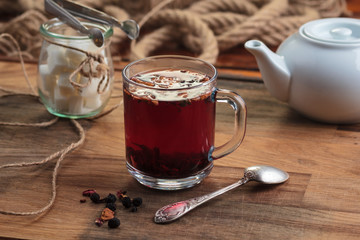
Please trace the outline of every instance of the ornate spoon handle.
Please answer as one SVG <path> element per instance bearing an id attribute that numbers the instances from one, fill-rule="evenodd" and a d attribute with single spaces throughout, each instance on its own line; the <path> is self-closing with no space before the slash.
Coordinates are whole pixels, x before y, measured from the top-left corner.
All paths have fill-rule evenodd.
<path id="1" fill-rule="evenodd" d="M 179 218 L 184 215 L 188 212 L 200 205 L 215 197 L 235 188 L 244 184 L 251 180 L 245 176 L 237 182 L 226 187 L 216 191 L 212 193 L 182 201 L 165 206 L 159 209 L 155 214 L 154 219 L 155 223 L 165 223 L 170 222 Z"/>

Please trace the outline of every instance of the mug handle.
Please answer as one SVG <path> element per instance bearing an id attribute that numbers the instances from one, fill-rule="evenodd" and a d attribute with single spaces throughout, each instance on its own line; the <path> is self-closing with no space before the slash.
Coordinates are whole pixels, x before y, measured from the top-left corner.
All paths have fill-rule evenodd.
<path id="1" fill-rule="evenodd" d="M 213 94 L 215 94 L 215 102 L 224 102 L 229 104 L 233 109 L 235 113 L 235 133 L 229 141 L 222 145 L 218 147 L 214 147 L 210 150 L 209 155 L 209 161 L 211 161 L 222 157 L 234 151 L 240 145 L 244 138 L 246 130 L 246 126 L 247 110 L 245 102 L 237 93 L 224 89 L 216 89 Z"/>

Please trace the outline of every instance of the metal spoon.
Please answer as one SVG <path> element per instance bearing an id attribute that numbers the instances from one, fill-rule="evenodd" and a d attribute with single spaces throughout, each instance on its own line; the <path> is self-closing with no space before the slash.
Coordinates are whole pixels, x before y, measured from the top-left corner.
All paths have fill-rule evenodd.
<path id="1" fill-rule="evenodd" d="M 50 13 L 57 17 L 73 28 L 89 36 L 97 47 L 101 47 L 104 43 L 104 37 L 103 33 L 100 29 L 96 28 L 87 29 L 82 23 L 68 12 L 52 0 L 45 0 L 45 10 Z"/>
<path id="2" fill-rule="evenodd" d="M 138 37 L 140 29 L 138 24 L 133 20 L 127 20 L 120 22 L 115 18 L 105 13 L 89 7 L 71 1 L 63 0 L 53 0 L 57 3 L 72 14 L 79 17 L 89 20 L 117 27 L 124 31 L 130 39 L 135 39 Z"/>
<path id="3" fill-rule="evenodd" d="M 235 188 L 244 184 L 250 181 L 256 181 L 265 184 L 277 184 L 285 182 L 289 177 L 288 173 L 280 169 L 270 166 L 261 165 L 249 167 L 244 170 L 244 177 L 237 182 L 224 188 L 209 194 L 179 202 L 168 205 L 161 208 L 155 213 L 154 219 L 155 223 L 167 223 L 177 219 L 184 215 L 188 212 L 200 205 L 215 197 Z"/>

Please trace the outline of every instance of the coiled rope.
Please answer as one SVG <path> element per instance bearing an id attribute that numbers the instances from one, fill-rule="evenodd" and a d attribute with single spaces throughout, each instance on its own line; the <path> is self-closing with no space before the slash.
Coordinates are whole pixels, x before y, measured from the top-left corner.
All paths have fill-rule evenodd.
<path id="1" fill-rule="evenodd" d="M 195 55 L 214 64 L 220 53 L 242 44 L 247 40 L 255 38 L 260 40 L 269 45 L 276 46 L 305 23 L 311 20 L 327 17 L 349 16 L 345 0 L 191 0 L 138 0 L 134 1 L 104 0 L 78 0 L 77 2 L 96 8 L 109 14 L 121 21 L 130 18 L 143 23 L 140 38 L 131 43 L 129 58 L 133 60 L 151 55 L 157 49 L 176 44 L 183 45 Z M 6 32 L 14 36 L 19 43 L 24 57 L 30 59 L 37 59 L 40 50 L 41 38 L 38 31 L 40 24 L 46 21 L 51 16 L 46 16 L 38 0 L 18 0 L 13 3 L 13 9 L 19 3 L 18 9 L 24 9 L 24 13 L 6 22 L 0 23 L 0 33 Z M 116 57 L 126 45 L 127 38 L 120 30 L 116 29 L 112 42 L 112 52 Z M 11 44 L 2 39 L 0 43 L 0 54 L 11 56 L 16 55 L 16 50 L 11 48 Z M 8 13 L 10 6 L 0 3 L 0 13 Z"/>

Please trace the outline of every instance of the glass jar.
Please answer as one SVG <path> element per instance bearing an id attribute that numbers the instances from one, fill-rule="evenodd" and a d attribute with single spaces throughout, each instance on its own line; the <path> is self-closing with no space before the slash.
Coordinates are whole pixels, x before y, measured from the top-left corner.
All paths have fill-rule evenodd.
<path id="1" fill-rule="evenodd" d="M 69 118 L 79 118 L 90 117 L 95 115 L 102 111 L 110 98 L 112 92 L 114 71 L 109 45 L 113 30 L 111 26 L 104 25 L 88 22 L 82 22 L 82 24 L 89 28 L 97 27 L 103 32 L 105 40 L 103 47 L 98 48 L 89 37 L 73 29 L 56 18 L 54 18 L 41 25 L 40 30 L 44 40 L 42 46 L 39 58 L 38 69 L 38 92 L 43 103 L 49 112 L 57 116 Z M 88 56 L 86 52 L 92 52 Z"/>

